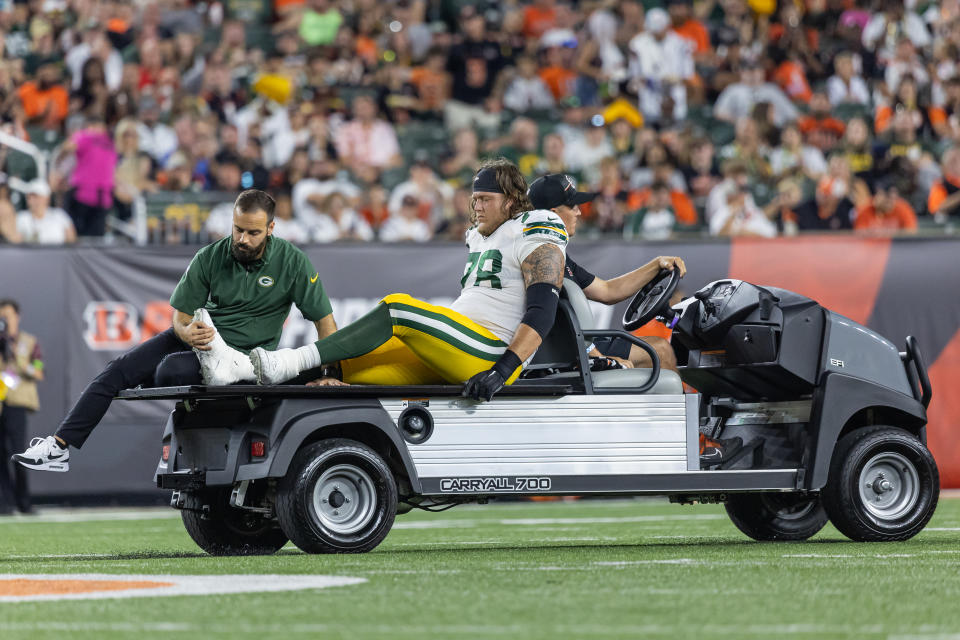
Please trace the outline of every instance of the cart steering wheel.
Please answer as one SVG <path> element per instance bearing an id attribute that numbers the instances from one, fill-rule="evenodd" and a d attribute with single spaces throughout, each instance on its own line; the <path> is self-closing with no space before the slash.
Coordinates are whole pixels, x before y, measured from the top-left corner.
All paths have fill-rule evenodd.
<path id="1" fill-rule="evenodd" d="M 681 278 L 679 269 L 675 267 L 673 270 L 661 269 L 658 275 L 637 292 L 629 304 L 624 314 L 622 322 L 624 329 L 628 331 L 636 330 L 658 316 L 665 316 L 670 317 L 674 314 L 670 308 L 669 301 L 676 289 Z"/>

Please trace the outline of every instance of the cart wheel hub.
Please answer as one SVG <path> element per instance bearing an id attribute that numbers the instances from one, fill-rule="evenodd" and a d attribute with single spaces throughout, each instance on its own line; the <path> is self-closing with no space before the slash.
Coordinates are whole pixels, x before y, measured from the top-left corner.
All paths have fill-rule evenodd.
<path id="1" fill-rule="evenodd" d="M 312 504 L 314 513 L 320 524 L 339 535 L 350 535 L 360 531 L 375 519 L 377 504 L 375 485 L 368 473 L 358 466 L 351 464 L 338 464 L 324 471 L 314 486 Z"/>
<path id="2" fill-rule="evenodd" d="M 860 473 L 860 496 L 863 507 L 873 516 L 881 520 L 893 520 L 902 517 L 912 509 L 919 498 L 920 490 L 920 481 L 918 472 L 912 462 L 899 452 L 888 451 L 876 454 L 866 462 Z"/>

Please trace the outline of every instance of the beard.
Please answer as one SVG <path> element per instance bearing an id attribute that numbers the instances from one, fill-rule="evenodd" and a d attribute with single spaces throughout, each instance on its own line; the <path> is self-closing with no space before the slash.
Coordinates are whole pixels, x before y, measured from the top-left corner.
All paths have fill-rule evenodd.
<path id="1" fill-rule="evenodd" d="M 231 242 L 231 253 L 235 260 L 244 265 L 250 264 L 256 261 L 260 256 L 262 247 L 252 247 L 241 245 L 236 242 Z"/>

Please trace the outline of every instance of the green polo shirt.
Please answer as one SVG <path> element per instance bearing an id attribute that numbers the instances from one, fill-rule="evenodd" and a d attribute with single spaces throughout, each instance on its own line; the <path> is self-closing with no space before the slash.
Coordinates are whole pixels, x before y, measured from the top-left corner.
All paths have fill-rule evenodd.
<path id="1" fill-rule="evenodd" d="M 248 265 L 240 264 L 231 254 L 232 237 L 228 236 L 203 248 L 195 255 L 170 298 L 171 307 L 191 315 L 200 307 L 207 308 L 218 331 L 229 345 L 247 352 L 258 346 L 273 350 L 278 344 L 283 324 L 289 313 L 291 303 L 296 304 L 306 319 L 316 322 L 333 311 L 318 274 L 305 254 L 287 241 L 271 236 L 262 259 Z"/>

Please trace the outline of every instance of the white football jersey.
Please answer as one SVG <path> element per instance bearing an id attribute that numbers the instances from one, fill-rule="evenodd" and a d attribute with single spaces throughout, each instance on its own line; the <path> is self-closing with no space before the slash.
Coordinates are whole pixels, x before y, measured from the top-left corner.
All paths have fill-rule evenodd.
<path id="1" fill-rule="evenodd" d="M 538 247 L 544 244 L 554 244 L 564 251 L 569 237 L 558 214 L 545 210 L 535 210 L 524 213 L 504 223 L 489 236 L 484 236 L 474 227 L 466 232 L 466 243 L 470 253 L 461 280 L 462 292 L 450 307 L 489 330 L 506 343 L 510 343 L 526 310 L 524 282 L 520 264 Z"/>

